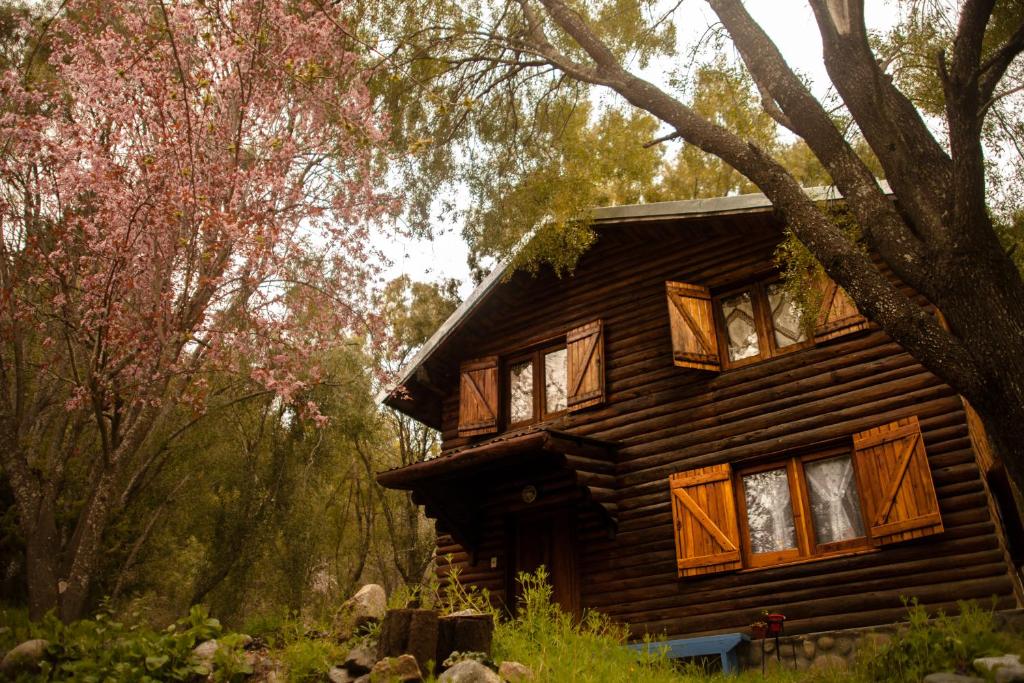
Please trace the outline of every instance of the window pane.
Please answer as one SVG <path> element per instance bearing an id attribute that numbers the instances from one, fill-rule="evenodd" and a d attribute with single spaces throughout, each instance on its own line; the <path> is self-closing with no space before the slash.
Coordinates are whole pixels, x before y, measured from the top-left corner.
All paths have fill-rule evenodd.
<path id="1" fill-rule="evenodd" d="M 752 554 L 785 550 L 797 547 L 791 500 L 787 472 L 785 468 L 782 468 L 743 476 L 743 482 Z"/>
<path id="2" fill-rule="evenodd" d="M 567 405 L 567 351 L 565 348 L 545 354 L 545 412 L 550 413 L 566 409 Z"/>
<path id="3" fill-rule="evenodd" d="M 750 292 L 744 292 L 740 294 L 721 300 L 721 305 L 726 328 L 729 358 L 734 361 L 758 355 L 759 351 L 757 332 Z"/>
<path id="4" fill-rule="evenodd" d="M 510 401 L 510 422 L 516 423 L 532 419 L 533 415 L 533 367 L 531 359 L 510 365 L 509 373 Z"/>
<path id="5" fill-rule="evenodd" d="M 781 348 L 804 341 L 806 337 L 800 323 L 800 312 L 795 303 L 787 294 L 781 283 L 773 283 L 767 287 L 767 294 L 769 301 L 776 345 Z"/>
<path id="6" fill-rule="evenodd" d="M 813 522 L 817 541 L 820 545 L 864 536 L 864 529 L 859 500 L 850 455 L 831 458 L 807 463 L 804 470 L 807 482 Z"/>

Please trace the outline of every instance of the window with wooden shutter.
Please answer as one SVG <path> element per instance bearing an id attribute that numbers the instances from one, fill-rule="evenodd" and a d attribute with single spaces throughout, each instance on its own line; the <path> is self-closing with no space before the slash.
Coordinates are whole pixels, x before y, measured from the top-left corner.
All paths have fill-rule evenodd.
<path id="1" fill-rule="evenodd" d="M 463 363 L 460 368 L 459 435 L 466 436 L 490 433 L 497 431 L 498 425 L 499 387 L 498 378 L 498 357 L 492 356 Z"/>
<path id="2" fill-rule="evenodd" d="M 917 417 L 912 416 L 854 435 L 854 459 L 865 505 L 865 512 L 873 541 L 877 544 L 888 544 L 943 532 L 940 511 Z"/>
<path id="3" fill-rule="evenodd" d="M 866 318 L 860 314 L 854 303 L 842 288 L 835 282 L 826 276 L 822 276 L 818 283 L 822 296 L 822 301 L 815 327 L 814 340 L 819 343 L 847 334 L 866 329 L 868 325 Z"/>
<path id="4" fill-rule="evenodd" d="M 684 283 L 668 281 L 666 287 L 674 361 L 677 366 L 718 372 L 721 368 L 710 293 L 706 287 Z"/>
<path id="5" fill-rule="evenodd" d="M 566 342 L 568 370 L 568 383 L 567 404 L 569 410 L 577 410 L 603 402 L 605 397 L 603 328 L 602 321 L 597 320 L 572 330 L 567 334 Z"/>
<path id="6" fill-rule="evenodd" d="M 719 464 L 670 475 L 670 488 L 674 527 L 678 573 L 681 578 L 740 569 L 742 565 L 737 518 L 730 464 Z"/>

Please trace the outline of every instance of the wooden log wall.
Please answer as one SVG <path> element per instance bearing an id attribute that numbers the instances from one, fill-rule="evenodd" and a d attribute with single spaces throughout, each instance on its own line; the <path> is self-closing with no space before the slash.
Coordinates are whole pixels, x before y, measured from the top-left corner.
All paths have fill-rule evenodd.
<path id="1" fill-rule="evenodd" d="M 808 349 L 714 375 L 673 366 L 664 285 L 667 279 L 724 288 L 770 268 L 780 233 L 767 213 L 747 217 L 655 226 L 610 226 L 599 229 L 600 240 L 580 262 L 574 277 L 559 280 L 547 271 L 536 277 L 519 274 L 496 292 L 435 362 L 449 377 L 465 357 L 507 353 L 600 317 L 606 326 L 607 402 L 554 421 L 553 428 L 621 443 L 616 469 L 619 528 L 613 540 L 598 523 L 580 522 L 582 606 L 602 611 L 630 625 L 634 633 L 664 633 L 671 637 L 745 629 L 763 607 L 786 614 L 788 634 L 889 623 L 905 615 L 902 598 L 915 597 L 929 607 L 955 609 L 955 600 L 995 598 L 998 608 L 1015 606 L 1013 585 L 975 460 L 961 399 L 876 327 Z M 853 433 L 914 414 L 919 418 L 946 529 L 939 535 L 846 557 L 679 580 L 676 575 L 668 475 L 697 466 L 756 459 L 825 441 L 850 438 Z M 505 540 L 501 528 L 501 504 L 518 483 L 496 493 L 478 565 L 447 536 L 439 538 L 439 556 L 450 552 L 464 579 L 487 587 L 504 601 Z M 458 390 L 452 381 L 442 408 L 445 451 L 474 442 L 457 434 Z M 502 557 L 496 570 L 488 568 L 491 555 Z"/>

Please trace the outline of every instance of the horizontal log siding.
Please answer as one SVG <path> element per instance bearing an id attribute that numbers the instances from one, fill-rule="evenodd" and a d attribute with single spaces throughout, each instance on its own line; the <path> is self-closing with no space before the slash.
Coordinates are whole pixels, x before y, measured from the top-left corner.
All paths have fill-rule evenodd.
<path id="1" fill-rule="evenodd" d="M 753 216 L 737 231 L 719 220 L 679 227 L 614 227 L 601 229 L 599 243 L 581 260 L 574 277 L 559 280 L 547 271 L 536 277 L 519 274 L 493 294 L 433 368 L 457 367 L 463 349 L 472 356 L 506 353 L 600 317 L 606 325 L 607 403 L 551 422 L 555 428 L 620 443 L 617 466 L 618 534 L 611 540 L 595 514 L 582 517 L 579 524 L 582 603 L 630 625 L 634 633 L 664 633 L 671 637 L 744 629 L 763 608 L 786 613 L 789 634 L 894 622 L 905 613 L 901 598 L 913 596 L 932 607 L 955 608 L 954 599 L 995 597 L 1000 608 L 1014 605 L 1011 583 L 970 444 L 960 398 L 876 328 L 767 361 L 714 375 L 673 367 L 664 289 L 666 279 L 722 287 L 754 275 L 771 263 L 779 234 L 763 216 Z M 713 463 L 746 461 L 829 440 L 850 439 L 852 433 L 911 415 L 919 418 L 946 530 L 943 534 L 856 555 L 703 577 L 677 579 L 668 482 L 669 473 Z M 464 580 L 487 588 L 504 601 L 505 520 L 521 481 L 503 483 L 487 507 L 478 565 L 448 536 L 439 537 L 439 557 L 448 554 Z M 475 442 L 457 435 L 458 389 L 442 402 L 444 451 Z M 449 575 L 448 560 L 441 558 L 439 574 Z M 490 569 L 490 557 L 498 557 L 498 569 Z"/>

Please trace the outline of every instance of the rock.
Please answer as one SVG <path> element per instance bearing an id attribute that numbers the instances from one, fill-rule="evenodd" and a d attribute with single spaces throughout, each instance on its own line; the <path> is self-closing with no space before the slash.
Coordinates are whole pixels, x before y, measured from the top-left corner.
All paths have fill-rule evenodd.
<path id="1" fill-rule="evenodd" d="M 219 644 L 216 639 L 211 639 L 203 642 L 196 646 L 192 651 L 192 655 L 198 665 L 204 667 L 210 672 L 213 668 L 213 661 L 216 653 L 219 648 Z"/>
<path id="2" fill-rule="evenodd" d="M 446 682 L 451 683 L 502 683 L 501 677 L 483 664 L 474 660 L 467 659 L 459 662 L 442 673 L 438 678 L 438 683 Z"/>
<path id="3" fill-rule="evenodd" d="M 7 652 L 0 663 L 0 672 L 4 673 L 8 678 L 14 678 L 15 674 L 37 670 L 45 655 L 46 649 L 51 643 L 44 639 L 33 639 L 21 643 Z"/>
<path id="4" fill-rule="evenodd" d="M 372 683 L 392 683 L 393 681 L 418 683 L 423 680 L 416 658 L 408 654 L 404 654 L 398 657 L 383 659 L 374 665 L 369 675 Z"/>
<path id="5" fill-rule="evenodd" d="M 1019 655 L 1012 654 L 1008 654 L 1000 657 L 989 657 L 974 659 L 973 664 L 975 669 L 980 672 L 990 672 L 1002 667 L 1006 667 L 1021 666 Z"/>
<path id="6" fill-rule="evenodd" d="M 339 611 L 347 620 L 351 627 L 356 630 L 365 625 L 383 619 L 387 608 L 387 597 L 384 588 L 377 584 L 365 584 L 351 598 L 344 603 Z"/>
<path id="7" fill-rule="evenodd" d="M 834 654 L 821 654 L 816 657 L 811 664 L 810 668 L 816 670 L 845 670 L 848 666 L 844 658 Z"/>
<path id="8" fill-rule="evenodd" d="M 835 648 L 839 655 L 845 656 L 851 653 L 853 649 L 853 643 L 851 639 L 847 638 L 837 638 L 835 641 Z"/>
<path id="9" fill-rule="evenodd" d="M 1024 666 L 1020 665 L 1013 665 L 1009 666 L 1003 666 L 996 669 L 995 678 L 996 683 L 1024 683 Z"/>
<path id="10" fill-rule="evenodd" d="M 352 677 L 346 669 L 339 667 L 332 667 L 328 672 L 328 681 L 331 683 L 353 683 L 356 679 Z"/>
<path id="11" fill-rule="evenodd" d="M 509 683 L 524 683 L 535 680 L 535 675 L 532 669 L 521 663 L 513 661 L 503 661 L 499 667 L 498 674 L 500 678 Z"/>
<path id="12" fill-rule="evenodd" d="M 775 641 L 772 639 L 768 639 L 764 641 L 764 652 L 767 654 L 773 653 L 775 649 Z"/>
<path id="13" fill-rule="evenodd" d="M 376 644 L 362 643 L 350 649 L 343 666 L 354 678 L 370 672 L 374 665 L 378 661 Z"/>
<path id="14" fill-rule="evenodd" d="M 449 617 L 466 617 L 485 616 L 486 613 L 471 608 L 467 608 L 444 616 Z"/>
<path id="15" fill-rule="evenodd" d="M 927 675 L 921 683 L 985 683 L 984 679 L 947 672 L 938 672 Z"/>
<path id="16" fill-rule="evenodd" d="M 814 642 L 810 640 L 804 640 L 802 644 L 802 652 L 804 656 L 808 659 L 813 659 L 815 655 L 816 651 L 816 647 Z"/>
<path id="17" fill-rule="evenodd" d="M 817 644 L 817 648 L 823 651 L 831 650 L 835 645 L 835 639 L 830 636 L 823 636 L 818 639 Z"/>

